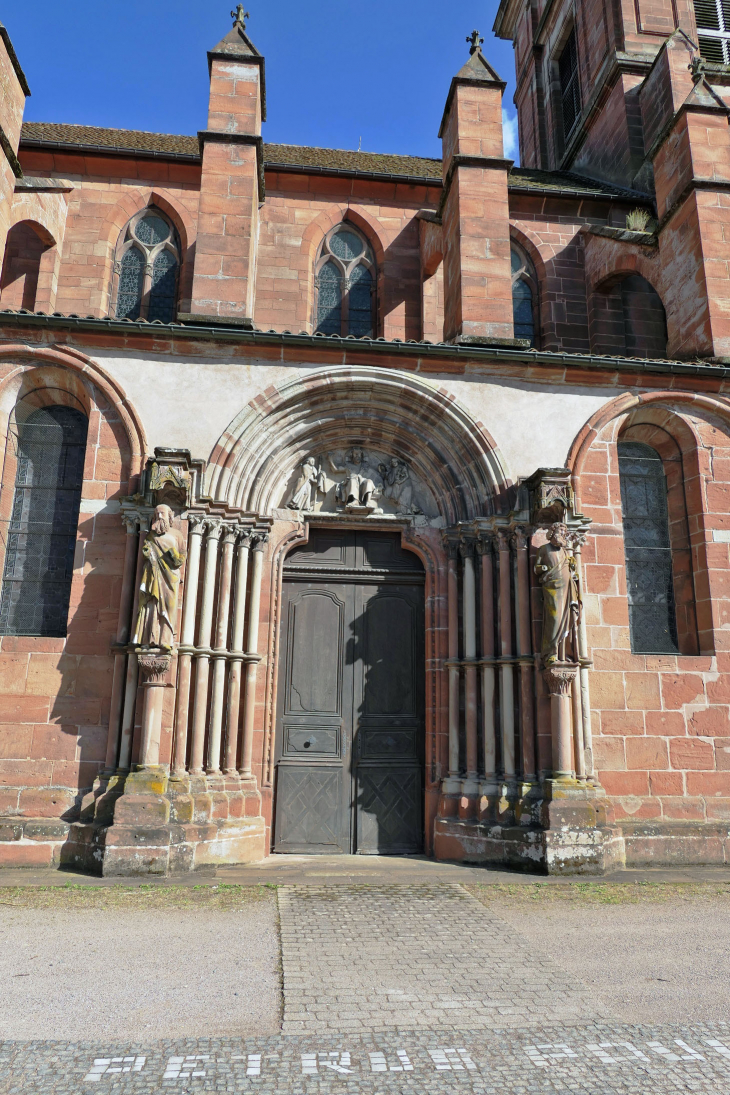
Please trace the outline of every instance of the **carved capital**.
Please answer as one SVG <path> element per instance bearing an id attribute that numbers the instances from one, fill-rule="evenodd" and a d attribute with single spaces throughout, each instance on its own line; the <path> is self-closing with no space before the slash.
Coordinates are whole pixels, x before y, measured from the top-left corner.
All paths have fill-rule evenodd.
<path id="1" fill-rule="evenodd" d="M 479 556 L 489 555 L 493 552 L 494 546 L 494 539 L 491 533 L 484 533 L 483 531 L 475 541 L 475 550 Z"/>
<path id="2" fill-rule="evenodd" d="M 222 543 L 225 545 L 233 545 L 236 540 L 238 532 L 237 525 L 226 523 L 221 526 L 222 530 Z"/>
<path id="3" fill-rule="evenodd" d="M 195 513 L 187 512 L 186 519 L 191 533 L 197 534 L 202 536 L 205 530 L 204 515 L 200 513 Z"/>
<path id="4" fill-rule="evenodd" d="M 138 663 L 143 685 L 162 685 L 170 667 L 171 657 L 160 652 L 138 653 Z"/>
<path id="5" fill-rule="evenodd" d="M 252 545 L 253 551 L 262 552 L 266 549 L 269 539 L 268 533 L 256 533 L 254 536 L 254 541 Z"/>
<path id="6" fill-rule="evenodd" d="M 459 544 L 459 551 L 463 559 L 474 557 L 475 549 L 475 540 L 471 537 L 463 537 Z"/>
<path id="7" fill-rule="evenodd" d="M 254 535 L 251 529 L 248 528 L 244 529 L 239 528 L 237 538 L 239 548 L 244 549 L 250 549 Z"/>
<path id="8" fill-rule="evenodd" d="M 444 538 L 444 545 L 447 555 L 450 560 L 457 560 L 459 553 L 459 540 L 446 536 Z"/>
<path id="9" fill-rule="evenodd" d="M 529 533 L 526 526 L 519 525 L 515 527 L 512 538 L 515 545 L 518 550 L 524 550 L 528 548 L 529 544 Z"/>
<path id="10" fill-rule="evenodd" d="M 133 514 L 122 512 L 122 521 L 125 526 L 127 535 L 135 535 L 139 529 L 139 519 L 137 514 Z"/>
<path id="11" fill-rule="evenodd" d="M 576 677 L 578 669 L 577 665 L 554 664 L 544 669 L 543 673 L 543 677 L 550 695 L 566 696 L 570 695 L 571 688 L 572 684 Z"/>
<path id="12" fill-rule="evenodd" d="M 510 550 L 511 531 L 507 529 L 497 529 L 496 534 L 497 548 L 499 552 L 509 552 Z"/>
<path id="13" fill-rule="evenodd" d="M 223 525 L 217 520 L 206 520 L 205 524 L 207 540 L 219 540 L 223 531 Z"/>

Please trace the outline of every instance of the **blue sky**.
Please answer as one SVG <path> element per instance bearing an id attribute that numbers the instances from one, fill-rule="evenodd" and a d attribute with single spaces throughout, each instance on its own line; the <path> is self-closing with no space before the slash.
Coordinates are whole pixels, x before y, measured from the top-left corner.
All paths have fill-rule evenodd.
<path id="1" fill-rule="evenodd" d="M 429 0 L 297 0 L 249 0 L 248 32 L 266 59 L 268 118 L 263 134 L 267 141 L 356 149 L 362 138 L 362 150 L 432 156 L 441 154 L 437 133 L 450 79 L 469 56 L 465 38 L 477 26 L 485 39 L 484 51 L 501 76 L 510 82 L 503 101 L 509 118 L 514 118 L 512 43 L 497 40 L 491 33 L 497 0 L 453 0 L 451 4 Z M 231 28 L 231 0 L 74 0 L 73 4 L 41 6 L 22 0 L 4 0 L 0 17 L 9 32 L 33 93 L 26 106 L 26 120 L 63 122 L 192 134 L 206 125 L 207 79 L 206 52 Z"/>

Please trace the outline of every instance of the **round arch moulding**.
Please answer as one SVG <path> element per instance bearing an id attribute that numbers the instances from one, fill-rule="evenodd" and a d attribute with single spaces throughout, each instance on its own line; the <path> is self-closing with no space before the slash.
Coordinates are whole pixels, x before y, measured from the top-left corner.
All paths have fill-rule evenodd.
<path id="1" fill-rule="evenodd" d="M 448 393 L 420 377 L 392 370 L 367 367 L 340 367 L 303 375 L 257 397 L 231 422 L 212 452 L 206 475 L 206 491 L 216 500 L 251 512 L 268 513 L 280 505 L 287 481 L 297 464 L 305 457 L 356 444 L 386 450 L 406 461 L 431 489 L 443 518 L 450 524 L 493 512 L 496 501 L 511 484 L 501 454 L 484 428 Z"/>
<path id="2" fill-rule="evenodd" d="M 139 475 L 143 470 L 147 452 L 147 441 L 142 423 L 126 394 L 117 381 L 95 361 L 74 348 L 37 347 L 22 343 L 9 343 L 0 347 L 0 391 L 6 388 L 21 370 L 31 367 L 53 366 L 67 369 L 88 385 L 97 388 L 111 408 L 119 415 L 129 442 L 131 459 L 130 472 L 131 476 Z M 9 365 L 10 369 L 6 371 L 3 367 Z"/>

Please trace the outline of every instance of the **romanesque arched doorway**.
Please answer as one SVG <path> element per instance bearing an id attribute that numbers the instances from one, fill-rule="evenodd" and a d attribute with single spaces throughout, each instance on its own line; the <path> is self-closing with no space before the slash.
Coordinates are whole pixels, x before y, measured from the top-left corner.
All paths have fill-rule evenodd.
<path id="1" fill-rule="evenodd" d="M 424 568 L 416 555 L 402 549 L 399 534 L 361 529 L 312 528 L 308 543 L 294 549 L 285 560 L 282 589 L 280 655 L 275 754 L 274 850 L 279 852 L 401 854 L 423 851 L 424 682 Z"/>

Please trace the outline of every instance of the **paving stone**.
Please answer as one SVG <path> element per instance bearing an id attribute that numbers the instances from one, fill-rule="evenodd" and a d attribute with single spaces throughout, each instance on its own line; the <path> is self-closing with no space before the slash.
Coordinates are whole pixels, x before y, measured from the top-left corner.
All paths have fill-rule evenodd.
<path id="1" fill-rule="evenodd" d="M 470 895 L 460 884 L 443 883 L 434 885 L 326 886 L 285 886 L 278 890 L 284 983 L 284 1032 L 336 1032 L 355 1020 L 360 1030 L 427 1029 L 488 1029 L 496 1023 L 522 1025 L 529 1016 L 572 1022 L 611 1015 L 586 985 L 566 977 L 558 966 L 542 955 L 536 960 L 522 936 Z"/>

